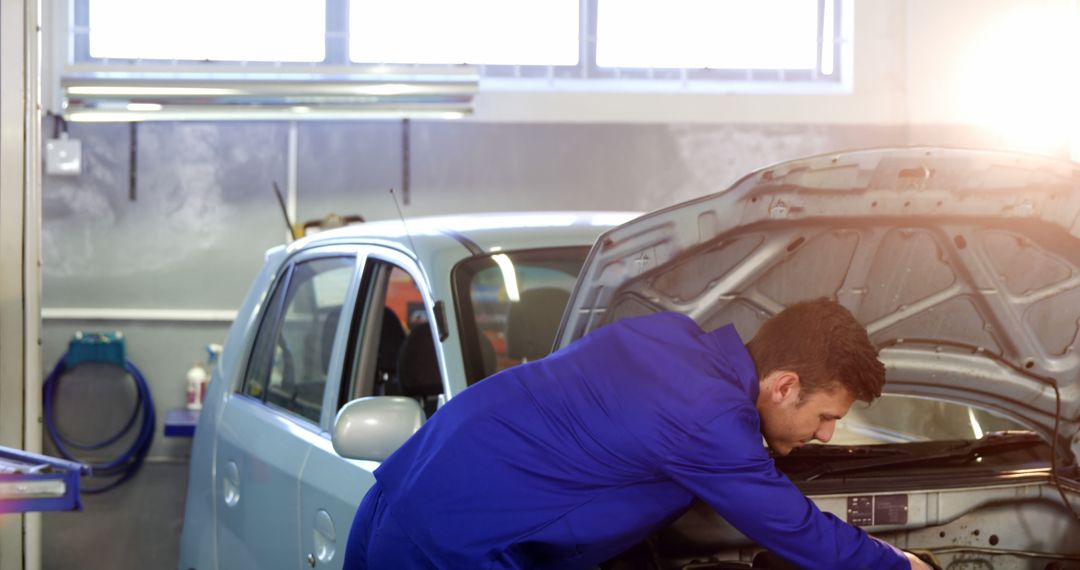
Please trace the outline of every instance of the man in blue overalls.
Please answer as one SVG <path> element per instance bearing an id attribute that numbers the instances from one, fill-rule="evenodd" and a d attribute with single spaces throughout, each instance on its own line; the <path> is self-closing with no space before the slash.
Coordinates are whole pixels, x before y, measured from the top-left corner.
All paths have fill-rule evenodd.
<path id="1" fill-rule="evenodd" d="M 921 561 L 820 510 L 777 470 L 762 441 L 781 456 L 812 440 L 829 441 L 836 423 L 857 399 L 869 402 L 880 395 L 886 373 L 863 327 L 838 303 L 820 299 L 793 305 L 767 321 L 745 346 L 731 325 L 704 333 L 692 319 L 672 312 L 625 319 L 600 328 L 550 356 L 500 372 L 455 396 L 375 472 L 376 482 L 359 507 L 347 544 L 345 570 L 395 568 L 588 568 L 617 555 L 681 515 L 697 496 L 752 540 L 802 568 L 927 569 Z"/>

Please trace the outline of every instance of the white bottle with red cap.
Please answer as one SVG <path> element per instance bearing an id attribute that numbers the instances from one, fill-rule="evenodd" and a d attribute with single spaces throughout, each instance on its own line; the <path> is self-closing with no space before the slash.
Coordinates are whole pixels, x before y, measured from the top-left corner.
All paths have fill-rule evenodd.
<path id="1" fill-rule="evenodd" d="M 201 410 L 209 377 L 207 370 L 203 364 L 197 363 L 190 368 L 186 374 L 186 408 L 190 410 Z"/>

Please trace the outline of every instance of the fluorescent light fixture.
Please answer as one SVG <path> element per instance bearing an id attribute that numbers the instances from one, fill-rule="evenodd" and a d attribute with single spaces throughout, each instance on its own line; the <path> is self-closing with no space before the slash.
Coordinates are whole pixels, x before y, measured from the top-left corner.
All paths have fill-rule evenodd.
<path id="1" fill-rule="evenodd" d="M 246 120 L 255 121 L 292 120 L 400 120 L 406 118 L 416 119 L 449 120 L 463 118 L 467 114 L 460 112 L 448 112 L 418 109 L 410 110 L 343 108 L 326 109 L 312 108 L 307 112 L 295 112 L 293 107 L 240 109 L 224 107 L 209 107 L 195 108 L 191 107 L 175 108 L 165 106 L 159 111 L 128 111 L 124 109 L 67 109 L 65 115 L 67 121 L 74 122 L 131 122 L 154 121 L 180 121 L 191 120 L 214 121 Z"/>
<path id="2" fill-rule="evenodd" d="M 227 88 L 197 87 L 170 86 L 161 87 L 130 85 L 76 85 L 65 88 L 66 95 L 106 96 L 125 96 L 136 97 L 141 96 L 186 97 L 219 96 L 236 95 L 242 93 L 238 90 Z"/>
<path id="3" fill-rule="evenodd" d="M 509 257 L 503 253 L 492 255 L 492 259 L 496 262 L 502 274 L 505 289 L 508 297 L 511 302 L 520 302 L 520 294 L 514 266 Z"/>
<path id="4" fill-rule="evenodd" d="M 125 106 L 128 111 L 141 112 L 148 112 L 159 111 L 163 109 L 162 104 L 152 103 L 129 103 Z"/>
<path id="5" fill-rule="evenodd" d="M 386 84 L 356 87 L 355 92 L 358 94 L 381 95 L 400 95 L 418 92 L 421 88 L 420 86 L 403 84 L 404 83 L 388 83 Z"/>
<path id="6" fill-rule="evenodd" d="M 147 118 L 144 114 L 132 112 L 125 113 L 121 112 L 74 112 L 66 115 L 68 121 L 73 122 L 137 122 L 145 120 Z"/>
<path id="7" fill-rule="evenodd" d="M 62 78 L 65 119 L 76 122 L 219 120 L 307 120 L 423 118 L 440 120 L 461 118 L 472 112 L 473 100 L 478 88 L 478 73 L 472 68 L 371 68 L 356 66 L 330 68 L 315 74 L 309 68 L 284 71 L 253 70 L 250 66 L 242 69 L 214 66 L 213 71 L 168 71 L 150 70 L 137 72 L 85 71 L 67 73 Z"/>

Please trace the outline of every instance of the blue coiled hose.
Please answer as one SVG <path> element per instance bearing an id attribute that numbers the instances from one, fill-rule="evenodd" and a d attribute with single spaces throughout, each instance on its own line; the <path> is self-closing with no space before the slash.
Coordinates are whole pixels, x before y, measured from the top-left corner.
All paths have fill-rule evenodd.
<path id="1" fill-rule="evenodd" d="M 137 389 L 137 401 L 132 413 L 121 429 L 115 434 L 99 442 L 89 444 L 76 442 L 65 436 L 60 432 L 53 419 L 55 396 L 62 376 L 67 370 L 67 352 L 57 362 L 45 381 L 43 387 L 43 408 L 44 420 L 50 439 L 61 455 L 68 459 L 85 463 L 71 452 L 70 448 L 87 451 L 101 449 L 118 441 L 132 429 L 141 412 L 142 418 L 137 435 L 129 448 L 113 460 L 101 463 L 88 463 L 92 468 L 92 477 L 117 477 L 116 479 L 100 487 L 85 487 L 82 491 L 89 494 L 105 492 L 121 484 L 133 476 L 140 468 L 153 440 L 156 419 L 154 405 L 149 388 L 143 375 L 130 360 L 125 362 L 124 370 L 133 378 Z"/>

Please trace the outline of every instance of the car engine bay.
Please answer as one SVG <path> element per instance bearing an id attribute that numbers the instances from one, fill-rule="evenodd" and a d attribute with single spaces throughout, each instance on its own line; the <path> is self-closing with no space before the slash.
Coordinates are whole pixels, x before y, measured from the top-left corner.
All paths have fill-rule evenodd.
<path id="1" fill-rule="evenodd" d="M 1074 505 L 1080 504 L 1080 487 L 1075 484 L 1077 473 L 1059 473 L 1060 491 L 1048 468 L 1050 447 L 1029 432 L 991 433 L 979 440 L 856 446 L 811 445 L 786 457 L 776 457 L 777 465 L 819 508 L 899 548 L 931 554 L 944 570 L 1080 570 L 1080 522 L 1062 501 L 1063 492 Z M 604 567 L 610 570 L 640 570 L 758 568 L 786 569 L 796 567 L 747 538 L 704 503 L 696 502 L 683 516 Z"/>

